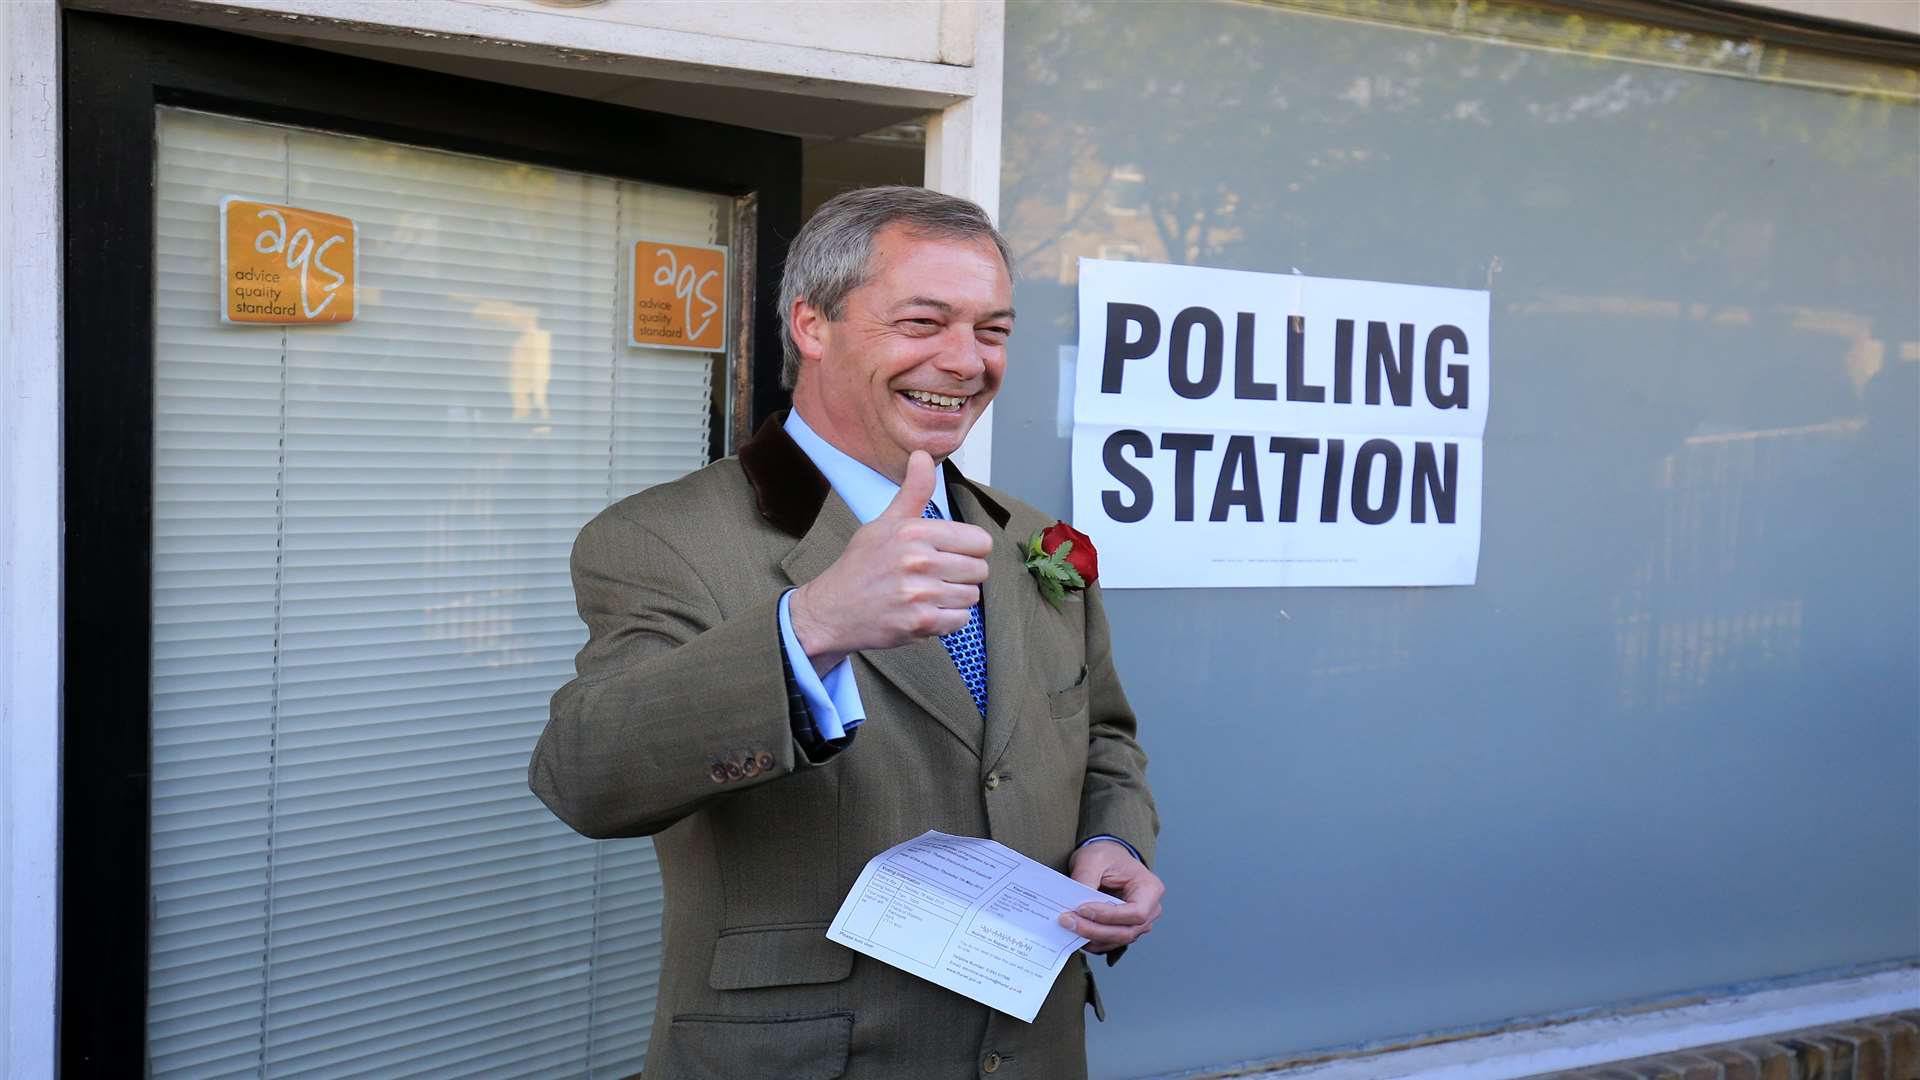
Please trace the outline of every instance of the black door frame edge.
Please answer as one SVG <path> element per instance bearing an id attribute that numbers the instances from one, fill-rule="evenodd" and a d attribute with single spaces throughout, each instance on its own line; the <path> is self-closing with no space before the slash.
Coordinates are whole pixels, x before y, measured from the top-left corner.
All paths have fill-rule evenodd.
<path id="1" fill-rule="evenodd" d="M 69 1078 L 144 1075 L 149 901 L 150 712 L 153 417 L 153 215 L 156 106 L 172 105 L 730 195 L 756 206 L 750 249 L 754 279 L 750 411 L 755 424 L 785 403 L 776 305 L 780 268 L 800 218 L 800 143 L 794 138 L 476 81 L 177 24 L 70 10 L 63 14 L 64 424 L 64 605 L 58 975 L 58 1075 Z"/>

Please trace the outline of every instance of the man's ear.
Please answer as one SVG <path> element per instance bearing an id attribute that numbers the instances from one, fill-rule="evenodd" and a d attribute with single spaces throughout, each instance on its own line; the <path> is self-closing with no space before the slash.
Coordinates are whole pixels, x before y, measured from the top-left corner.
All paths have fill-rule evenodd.
<path id="1" fill-rule="evenodd" d="M 820 310 L 803 298 L 795 300 L 789 314 L 791 337 L 804 362 L 818 361 L 824 353 L 827 337 L 831 334 L 830 322 Z"/>

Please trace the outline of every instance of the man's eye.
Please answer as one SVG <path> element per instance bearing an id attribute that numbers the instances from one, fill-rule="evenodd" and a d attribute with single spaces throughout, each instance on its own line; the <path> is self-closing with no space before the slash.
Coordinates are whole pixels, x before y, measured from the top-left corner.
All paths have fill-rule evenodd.
<path id="1" fill-rule="evenodd" d="M 987 327 L 980 327 L 977 332 L 978 336 L 990 343 L 997 344 L 1004 343 L 1010 335 L 1011 329 L 1006 327 L 991 326 Z"/>

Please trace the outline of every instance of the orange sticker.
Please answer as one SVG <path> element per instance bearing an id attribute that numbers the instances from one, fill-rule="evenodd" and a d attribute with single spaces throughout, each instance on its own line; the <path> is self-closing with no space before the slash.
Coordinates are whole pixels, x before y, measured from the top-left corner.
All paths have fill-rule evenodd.
<path id="1" fill-rule="evenodd" d="M 221 277 L 224 295 L 223 322 L 267 324 L 341 323 L 354 319 L 357 270 L 357 233 L 352 219 L 331 214 L 229 196 L 221 201 L 222 234 Z"/>
<path id="2" fill-rule="evenodd" d="M 633 303 L 630 315 L 631 345 L 676 348 L 713 352 L 724 351 L 726 338 L 727 249 L 719 246 L 675 244 L 642 240 L 634 244 L 633 281 Z"/>

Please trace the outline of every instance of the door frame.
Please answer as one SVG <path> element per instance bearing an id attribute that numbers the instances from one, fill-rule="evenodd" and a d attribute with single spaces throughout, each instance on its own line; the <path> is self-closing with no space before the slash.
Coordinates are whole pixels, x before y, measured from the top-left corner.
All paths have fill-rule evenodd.
<path id="1" fill-rule="evenodd" d="M 58 1060 L 62 1077 L 137 1076 L 145 1072 L 150 836 L 155 109 L 173 106 L 728 195 L 734 199 L 735 296 L 740 296 L 735 365 L 715 395 L 738 401 L 739 420 L 756 424 L 784 404 L 777 302 L 780 269 L 800 218 L 800 142 L 795 138 L 432 73 L 202 28 L 70 10 L 62 15 L 65 331 L 63 415 L 66 596 L 63 642 Z"/>

